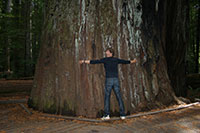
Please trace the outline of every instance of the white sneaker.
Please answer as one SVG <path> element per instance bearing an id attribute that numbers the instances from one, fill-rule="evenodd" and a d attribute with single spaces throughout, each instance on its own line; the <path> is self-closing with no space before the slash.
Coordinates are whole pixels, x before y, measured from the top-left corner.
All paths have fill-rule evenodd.
<path id="1" fill-rule="evenodd" d="M 103 120 L 109 120 L 110 119 L 109 115 L 105 116 L 104 116 L 100 119 Z"/>
<path id="2" fill-rule="evenodd" d="M 123 121 L 126 117 L 124 116 L 120 116 L 120 117 Z"/>

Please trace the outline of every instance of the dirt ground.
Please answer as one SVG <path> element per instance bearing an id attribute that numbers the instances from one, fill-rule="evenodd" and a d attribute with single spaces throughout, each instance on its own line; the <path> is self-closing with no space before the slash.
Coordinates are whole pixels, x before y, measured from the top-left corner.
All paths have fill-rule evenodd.
<path id="1" fill-rule="evenodd" d="M 128 133 L 136 132 L 141 133 L 145 132 L 150 133 L 160 133 L 164 132 L 169 133 L 199 133 L 200 131 L 200 104 L 195 106 L 190 107 L 185 109 L 174 111 L 139 117 L 125 120 L 120 120 L 116 121 L 99 123 L 83 122 L 75 120 L 56 119 L 54 118 L 43 117 L 43 113 L 27 108 L 34 114 L 30 115 L 18 104 L 0 104 L 0 133 L 5 133 L 14 132 L 19 133 L 40 132 L 44 132 L 48 133 L 55 132 L 89 133 L 102 132 L 108 133 L 112 132 L 121 133 L 127 132 Z M 13 98 L 23 98 L 18 96 Z M 7 99 L 7 96 L 2 99 Z M 24 104 L 26 107 L 28 105 Z"/>
<path id="2" fill-rule="evenodd" d="M 200 132 L 200 105 L 193 106 L 185 109 L 168 112 L 145 116 L 130 119 L 99 123 L 83 122 L 78 121 L 74 120 L 58 119 L 53 118 L 43 117 L 43 113 L 33 110 L 28 107 L 26 103 L 22 104 L 30 111 L 34 114 L 30 115 L 18 104 L 0 104 L 0 133 L 13 132 L 28 132 L 26 133 L 33 132 L 76 132 L 74 133 L 81 132 L 91 133 L 100 132 L 132 132 L 150 132 L 150 133 L 154 132 L 156 133 L 167 132 L 171 133 L 172 132 L 192 132 L 196 133 Z M 29 80 L 12 81 L 14 80 L 6 81 L 0 80 L 0 100 L 21 99 L 28 99 L 32 85 L 33 81 Z M 176 106 L 171 107 L 178 107 L 178 105 L 174 105 Z M 12 91 L 7 90 L 10 88 Z M 189 94 L 193 96 L 195 94 Z"/>

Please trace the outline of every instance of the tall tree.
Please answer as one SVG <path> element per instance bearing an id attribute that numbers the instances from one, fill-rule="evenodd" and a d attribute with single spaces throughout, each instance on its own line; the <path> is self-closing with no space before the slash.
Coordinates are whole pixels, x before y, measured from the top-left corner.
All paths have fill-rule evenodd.
<path id="1" fill-rule="evenodd" d="M 120 66 L 119 70 L 122 96 L 125 104 L 126 113 L 132 113 L 136 111 L 146 110 L 172 104 L 178 101 L 174 93 L 168 74 L 168 68 L 171 64 L 167 62 L 166 58 L 170 55 L 165 51 L 168 47 L 172 48 L 174 44 L 165 40 L 174 40 L 169 34 L 173 32 L 183 35 L 178 30 L 174 30 L 176 25 L 180 25 L 180 29 L 185 35 L 186 29 L 181 25 L 186 25 L 187 21 L 182 21 L 186 16 L 182 10 L 186 8 L 184 1 L 180 6 L 181 0 L 175 0 L 174 5 L 166 0 L 158 1 L 136 0 L 132 1 L 126 0 L 111 1 L 73 0 L 68 1 L 46 0 L 46 12 L 45 21 L 42 38 L 42 44 L 41 48 L 35 76 L 34 84 L 29 101 L 29 105 L 39 110 L 46 112 L 68 115 L 78 115 L 90 117 L 94 117 L 98 116 L 103 108 L 104 78 L 103 67 L 94 65 L 84 66 L 79 65 L 79 60 L 88 57 L 88 59 L 97 59 L 103 57 L 106 47 L 112 46 L 116 52 L 116 56 L 125 59 L 130 59 L 137 58 L 138 61 L 136 65 L 126 66 Z M 112 112 L 118 111 L 117 103 L 113 94 L 111 97 L 111 108 Z M 180 43 L 176 44 L 178 52 L 184 53 L 186 45 Z M 174 16 L 177 21 L 173 21 L 172 27 L 166 26 Z M 184 60 L 184 56 L 178 57 L 174 56 L 173 60 Z M 184 42 L 184 38 L 176 39 Z M 178 10 L 168 10 L 174 8 Z"/>
<path id="2" fill-rule="evenodd" d="M 10 52 L 11 39 L 9 35 L 7 35 L 7 41 L 6 39 L 7 45 L 6 49 L 7 53 L 7 71 L 9 72 L 11 68 L 10 63 L 10 55 L 11 57 Z M 11 9 L 12 4 L 12 0 L 8 0 L 7 2 L 6 13 L 9 14 L 11 13 L 12 7 Z M 11 26 L 9 25 L 10 23 L 10 19 L 8 18 L 9 19 L 7 25 L 7 27 Z"/>
<path id="3" fill-rule="evenodd" d="M 30 0 L 26 1 L 25 2 L 24 7 L 25 23 L 25 27 L 24 25 L 25 31 L 25 38 L 24 42 L 25 40 L 24 46 L 25 44 L 24 49 L 25 47 L 24 51 L 25 49 L 24 54 L 24 75 L 27 76 L 28 76 L 29 72 L 30 74 L 31 65 L 30 60 L 31 62 L 32 52 L 31 53 L 32 45 L 32 30 L 31 32 L 32 24 L 32 17 L 31 19 L 32 11 L 32 1 Z"/>
<path id="4" fill-rule="evenodd" d="M 198 13 L 197 14 L 198 18 L 197 16 L 196 30 L 196 51 L 195 66 L 195 72 L 198 73 L 199 73 L 199 61 L 200 63 L 199 58 L 200 50 L 199 52 L 200 48 L 199 50 L 200 46 L 199 48 L 200 42 L 200 0 L 198 0 Z"/>

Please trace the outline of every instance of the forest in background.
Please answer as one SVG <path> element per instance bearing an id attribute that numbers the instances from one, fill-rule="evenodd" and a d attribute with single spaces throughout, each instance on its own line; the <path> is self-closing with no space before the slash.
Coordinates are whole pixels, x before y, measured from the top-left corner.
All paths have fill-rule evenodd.
<path id="1" fill-rule="evenodd" d="M 0 3 L 0 78 L 10 78 L 31 77 L 34 75 L 35 67 L 39 53 L 39 47 L 40 49 L 43 22 L 45 14 L 44 9 L 44 0 L 2 0 Z M 199 73 L 200 63 L 199 56 L 199 52 L 200 20 L 200 0 L 189 0 L 189 32 L 190 40 L 187 48 L 186 67 L 186 74 L 195 73 Z"/>
<path id="2" fill-rule="evenodd" d="M 187 73 L 199 73 L 199 66 L 200 62 L 199 58 L 200 52 L 199 53 L 200 33 L 200 0 L 189 0 L 190 5 L 189 6 L 189 29 L 190 27 L 189 32 L 190 38 L 187 50 L 186 65 L 187 63 L 186 67 Z"/>
<path id="3" fill-rule="evenodd" d="M 2 0 L 0 3 L 0 74 L 0 78 L 10 78 L 29 77 L 34 75 L 35 65 L 36 64 L 39 52 L 42 29 L 43 21 L 44 10 L 43 6 L 43 0 Z"/>

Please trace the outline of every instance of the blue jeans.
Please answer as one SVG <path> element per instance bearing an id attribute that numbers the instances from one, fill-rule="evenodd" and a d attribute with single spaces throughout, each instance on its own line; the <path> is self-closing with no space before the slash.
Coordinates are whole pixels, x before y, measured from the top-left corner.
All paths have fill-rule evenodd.
<path id="1" fill-rule="evenodd" d="M 123 103 L 120 91 L 119 81 L 118 78 L 106 78 L 105 86 L 105 90 L 104 105 L 104 111 L 105 115 L 110 115 L 110 97 L 112 89 L 113 88 L 114 88 L 114 92 L 116 96 L 119 106 L 120 110 L 120 116 L 125 116 L 124 109 L 124 103 Z"/>

